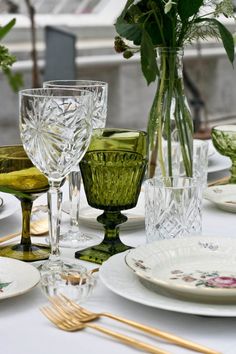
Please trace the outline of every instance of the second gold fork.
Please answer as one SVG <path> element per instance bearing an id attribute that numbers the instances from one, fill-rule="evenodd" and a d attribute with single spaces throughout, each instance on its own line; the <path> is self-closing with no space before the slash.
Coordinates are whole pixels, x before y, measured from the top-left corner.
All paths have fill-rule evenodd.
<path id="1" fill-rule="evenodd" d="M 57 297 L 49 298 L 50 302 L 54 304 L 54 306 L 61 307 L 71 311 L 73 315 L 77 317 L 80 322 L 85 323 L 92 321 L 101 317 L 106 317 L 123 323 L 138 329 L 149 334 L 159 337 L 179 346 L 196 351 L 197 352 L 208 354 L 220 354 L 216 351 L 190 341 L 186 340 L 182 338 L 172 334 L 137 322 L 109 313 L 95 313 L 88 310 L 82 307 L 63 295 Z"/>

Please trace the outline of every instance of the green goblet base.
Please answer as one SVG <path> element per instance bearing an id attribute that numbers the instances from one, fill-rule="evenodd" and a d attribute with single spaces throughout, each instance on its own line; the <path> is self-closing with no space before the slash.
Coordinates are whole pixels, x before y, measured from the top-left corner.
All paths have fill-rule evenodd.
<path id="1" fill-rule="evenodd" d="M 30 262 L 48 259 L 49 257 L 50 251 L 50 247 L 46 245 L 40 244 L 27 245 L 17 244 L 14 244 L 3 247 L 0 248 L 0 256 L 12 258 L 17 259 L 23 261 Z"/>
<path id="2" fill-rule="evenodd" d="M 84 250 L 78 251 L 75 254 L 75 258 L 79 258 L 79 259 L 95 263 L 101 264 L 105 261 L 110 257 L 115 254 L 123 252 L 132 248 L 133 247 L 123 244 L 119 239 L 114 241 L 113 243 L 104 241 L 100 244 L 96 246 L 91 247 Z"/>

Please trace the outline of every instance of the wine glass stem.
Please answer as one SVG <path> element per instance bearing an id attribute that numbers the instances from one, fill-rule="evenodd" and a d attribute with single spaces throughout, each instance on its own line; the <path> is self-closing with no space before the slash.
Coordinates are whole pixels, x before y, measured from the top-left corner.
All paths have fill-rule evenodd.
<path id="1" fill-rule="evenodd" d="M 81 174 L 79 170 L 75 171 L 74 171 L 69 174 L 69 186 L 70 206 L 70 220 L 71 230 L 76 232 L 77 230 L 78 232 L 79 224 L 79 214 L 80 194 L 81 178 Z"/>
<path id="2" fill-rule="evenodd" d="M 61 181 L 49 181 L 49 185 L 50 187 L 48 193 L 48 199 L 49 221 L 49 234 L 51 249 L 51 253 L 49 259 L 50 261 L 55 262 L 55 263 L 60 261 L 59 241 L 60 229 L 61 213 L 62 193 L 60 187 Z"/>
<path id="3" fill-rule="evenodd" d="M 30 246 L 31 245 L 30 232 L 30 220 L 33 202 L 31 200 L 23 199 L 21 200 L 22 216 L 22 230 L 21 241 L 21 245 L 26 245 Z"/>

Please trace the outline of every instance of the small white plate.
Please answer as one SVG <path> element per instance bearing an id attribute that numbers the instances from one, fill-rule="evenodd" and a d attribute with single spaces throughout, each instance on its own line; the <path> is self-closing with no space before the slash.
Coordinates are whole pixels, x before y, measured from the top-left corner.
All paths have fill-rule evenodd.
<path id="1" fill-rule="evenodd" d="M 236 212 L 236 185 L 234 184 L 225 184 L 227 185 L 214 186 L 208 187 L 204 192 L 204 198 L 215 204 L 218 207 L 226 211 L 232 212 Z"/>
<path id="2" fill-rule="evenodd" d="M 3 205 L 0 209 L 0 220 L 8 217 L 13 214 L 19 209 L 20 205 L 20 203 L 16 197 L 10 194 L 6 193 L 0 192 L 0 196 L 3 200 Z"/>
<path id="3" fill-rule="evenodd" d="M 211 145 L 209 145 L 208 150 L 208 158 L 210 159 L 214 156 L 216 152 L 215 148 Z"/>
<path id="4" fill-rule="evenodd" d="M 135 229 L 144 228 L 145 223 L 144 198 L 144 193 L 145 192 L 141 191 L 138 202 L 135 208 L 126 210 L 120 212 L 128 217 L 128 220 L 124 223 L 120 225 L 120 230 L 130 230 Z M 103 230 L 103 225 L 97 221 L 97 217 L 103 213 L 103 211 L 98 209 L 93 208 L 87 205 L 80 208 L 79 220 L 81 224 L 91 228 L 96 229 Z M 62 205 L 62 210 L 69 215 L 70 211 L 70 201 L 65 201 Z"/>
<path id="5" fill-rule="evenodd" d="M 155 308 L 181 313 L 205 316 L 222 317 L 236 317 L 236 304 L 213 304 L 191 301 L 187 301 L 177 298 L 168 296 L 164 293 L 160 293 L 151 291 L 149 289 L 142 285 L 135 273 L 125 264 L 124 256 L 128 253 L 124 252 L 111 257 L 100 267 L 99 276 L 104 285 L 110 290 L 116 294 L 134 302 Z"/>
<path id="6" fill-rule="evenodd" d="M 160 241 L 140 246 L 130 251 L 125 258 L 127 264 L 141 280 L 145 281 L 145 285 L 155 291 L 164 290 L 169 293 L 191 301 L 192 300 L 212 302 L 232 302 L 236 303 L 236 242 L 235 238 L 218 238 L 199 236 L 201 237 L 191 237 Z"/>
<path id="7" fill-rule="evenodd" d="M 5 257 L 0 257 L 0 300 L 20 295 L 26 293 L 38 284 L 40 280 L 40 274 L 38 270 L 33 266 L 27 263 L 17 260 Z"/>
<path id="8" fill-rule="evenodd" d="M 209 158 L 208 165 L 208 172 L 209 174 L 226 170 L 229 170 L 232 164 L 230 158 L 221 155 L 217 152 L 215 150 L 215 153 Z"/>
<path id="9" fill-rule="evenodd" d="M 120 229 L 123 230 L 127 230 L 136 229 L 144 227 L 144 212 L 135 208 L 136 209 L 131 209 L 123 212 L 121 213 L 125 215 L 129 218 L 128 219 L 125 223 L 120 225 Z M 102 214 L 102 210 L 93 209 L 89 207 L 85 208 L 87 207 L 81 209 L 80 214 L 80 222 L 86 226 L 97 229 L 103 229 L 103 225 L 97 222 L 97 217 Z"/>

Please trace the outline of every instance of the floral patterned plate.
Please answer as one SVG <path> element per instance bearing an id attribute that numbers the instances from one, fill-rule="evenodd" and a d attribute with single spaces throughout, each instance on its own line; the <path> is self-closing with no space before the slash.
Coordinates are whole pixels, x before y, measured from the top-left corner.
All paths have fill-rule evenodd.
<path id="1" fill-rule="evenodd" d="M 24 262 L 17 260 L 9 258 L 4 257 L 0 257 L 0 300 L 20 295 L 25 293 L 30 290 L 37 285 L 40 280 L 40 274 L 38 270 L 33 266 Z"/>
<path id="2" fill-rule="evenodd" d="M 169 294 L 190 300 L 213 302 L 236 302 L 236 238 L 231 238 L 205 237 L 201 236 L 178 239 L 159 241 L 138 247 L 132 250 L 126 255 L 125 260 L 127 264 L 135 273 L 141 282 L 150 289 L 156 291 L 164 290 Z"/>
<path id="3" fill-rule="evenodd" d="M 236 212 L 236 185 L 234 184 L 226 184 L 224 185 L 208 187 L 204 193 L 204 198 L 215 204 L 218 207 L 226 211 L 232 212 Z"/>
<path id="4" fill-rule="evenodd" d="M 164 292 L 155 292 L 149 289 L 140 282 L 139 279 L 131 269 L 125 264 L 124 257 L 127 252 L 123 252 L 113 256 L 103 263 L 99 270 L 99 277 L 103 284 L 112 292 L 124 298 L 139 304 L 148 306 L 159 309 L 181 313 L 215 317 L 236 317 L 236 304 L 220 303 L 213 304 L 212 302 L 186 301 L 182 298 L 174 296 L 169 296 Z"/>

